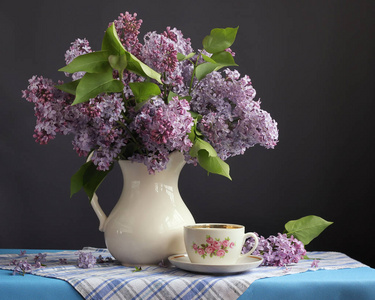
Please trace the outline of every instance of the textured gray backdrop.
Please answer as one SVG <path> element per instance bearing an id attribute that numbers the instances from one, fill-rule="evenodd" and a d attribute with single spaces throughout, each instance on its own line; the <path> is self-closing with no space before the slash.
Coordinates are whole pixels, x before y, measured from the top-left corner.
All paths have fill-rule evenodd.
<path id="1" fill-rule="evenodd" d="M 375 20 L 375 2 L 371 0 L 345 1 L 267 1 L 154 1 L 80 0 L 50 1 L 10 1 L 0 5 L 1 61 L 0 100 L 0 248 L 38 248 L 77 249 L 87 246 L 104 247 L 103 235 L 97 230 L 98 222 L 84 194 L 69 198 L 70 177 L 84 161 L 72 149 L 70 137 L 59 137 L 47 146 L 36 145 L 32 137 L 35 122 L 32 105 L 21 98 L 21 90 L 26 88 L 28 78 L 35 74 L 58 80 L 65 77 L 56 70 L 64 65 L 64 53 L 74 39 L 86 37 L 94 49 L 99 49 L 103 34 L 108 24 L 122 12 L 136 12 L 144 21 L 141 31 L 142 36 L 150 30 L 163 31 L 166 26 L 176 27 L 193 40 L 194 49 L 201 47 L 201 41 L 214 27 L 240 27 L 236 42 L 233 47 L 240 72 L 249 75 L 265 110 L 269 111 L 279 124 L 280 142 L 274 151 L 258 147 L 249 150 L 242 156 L 229 159 L 233 181 L 214 175 L 207 177 L 203 170 L 189 166 L 184 167 L 180 180 L 181 194 L 198 222 L 228 222 L 245 224 L 246 228 L 266 236 L 280 232 L 287 221 L 311 214 L 336 222 L 308 246 L 308 250 L 330 250 L 343 252 L 375 268 L 375 261 L 370 243 L 373 237 L 374 219 L 374 138 Z M 109 213 L 121 192 L 121 174 L 117 166 L 98 192 L 105 211 Z"/>

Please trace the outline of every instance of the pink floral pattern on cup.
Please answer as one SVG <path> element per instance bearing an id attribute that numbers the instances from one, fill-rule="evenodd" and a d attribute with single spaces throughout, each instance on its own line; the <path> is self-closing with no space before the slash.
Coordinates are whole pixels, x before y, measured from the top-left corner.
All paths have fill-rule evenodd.
<path id="1" fill-rule="evenodd" d="M 227 252 L 235 246 L 235 242 L 230 242 L 230 238 L 228 237 L 221 241 L 217 238 L 213 238 L 207 234 L 206 239 L 206 244 L 203 244 L 199 245 L 194 242 L 192 246 L 192 247 L 195 251 L 195 253 L 199 255 L 203 258 L 206 258 L 206 256 L 212 257 L 216 256 L 220 258 L 224 257 Z"/>

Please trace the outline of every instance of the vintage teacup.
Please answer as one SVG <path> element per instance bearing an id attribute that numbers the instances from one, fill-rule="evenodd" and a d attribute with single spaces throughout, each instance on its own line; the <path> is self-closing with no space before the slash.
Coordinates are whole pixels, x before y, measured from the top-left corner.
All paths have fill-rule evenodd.
<path id="1" fill-rule="evenodd" d="M 189 258 L 192 263 L 196 263 L 214 265 L 228 265 L 235 264 L 240 257 L 251 254 L 256 248 L 258 244 L 258 237 L 252 232 L 245 233 L 244 226 L 240 225 L 232 224 L 210 223 L 212 224 L 197 224 L 184 226 L 184 239 L 187 252 Z M 248 237 L 253 237 L 255 241 L 253 248 L 247 254 L 240 254 L 245 241 Z"/>

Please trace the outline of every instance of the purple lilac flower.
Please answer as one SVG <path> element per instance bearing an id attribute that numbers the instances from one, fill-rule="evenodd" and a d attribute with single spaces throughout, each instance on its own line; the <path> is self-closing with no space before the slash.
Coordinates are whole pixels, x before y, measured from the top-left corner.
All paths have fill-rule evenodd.
<path id="1" fill-rule="evenodd" d="M 39 261 L 36 261 L 38 262 L 34 262 L 36 263 L 32 266 L 37 269 L 38 268 L 42 268 L 46 266 Z"/>
<path id="2" fill-rule="evenodd" d="M 97 263 L 109 263 L 114 261 L 114 259 L 113 258 L 108 256 L 108 257 L 105 258 L 101 255 L 99 255 L 99 256 L 96 260 Z"/>
<path id="3" fill-rule="evenodd" d="M 25 273 L 30 272 L 31 272 L 32 268 L 31 264 L 28 263 L 27 260 L 22 260 L 18 262 L 17 263 L 14 269 L 13 270 L 13 275 L 17 274 L 22 274 L 24 276 Z"/>
<path id="4" fill-rule="evenodd" d="M 311 268 L 318 268 L 319 260 L 315 259 L 314 259 L 311 265 Z"/>
<path id="5" fill-rule="evenodd" d="M 17 265 L 18 264 L 18 260 L 14 259 L 10 261 L 9 266 L 13 265 Z"/>
<path id="6" fill-rule="evenodd" d="M 255 255 L 260 255 L 264 258 L 263 265 L 270 266 L 283 266 L 287 265 L 291 263 L 296 263 L 306 255 L 306 251 L 302 242 L 301 242 L 292 236 L 289 239 L 286 234 L 278 233 L 277 237 L 272 235 L 266 239 L 262 235 L 259 239 L 259 243 L 257 249 L 252 253 Z M 244 246 L 241 253 L 246 253 L 252 249 L 254 242 L 252 238 L 251 238 L 246 241 Z"/>
<path id="7" fill-rule="evenodd" d="M 88 102 L 70 106 L 73 100 L 73 96 L 55 88 L 55 84 L 52 80 L 41 77 L 33 76 L 29 81 L 29 85 L 27 90 L 23 91 L 23 97 L 28 101 L 34 103 L 35 107 L 34 109 L 37 120 L 34 137 L 39 144 L 47 144 L 50 140 L 54 139 L 57 133 L 65 135 L 70 134 L 74 134 L 73 147 L 80 156 L 87 156 L 90 151 L 94 150 L 93 157 L 93 161 L 99 170 L 107 170 L 112 162 L 116 159 L 120 152 L 122 147 L 126 144 L 127 137 L 125 131 L 117 123 L 123 119 L 122 114 L 125 110 L 123 101 L 119 94 L 97 96 Z"/>
<path id="8" fill-rule="evenodd" d="M 26 254 L 26 250 L 20 250 L 19 256 L 22 257 L 20 256 L 25 256 Z"/>
<path id="9" fill-rule="evenodd" d="M 46 262 L 46 258 L 47 254 L 46 253 L 42 254 L 44 253 L 41 253 L 37 254 L 34 258 L 34 260 L 35 264 L 39 263 L 41 265 Z"/>
<path id="10" fill-rule="evenodd" d="M 164 74 L 163 78 L 163 82 L 168 85 L 172 86 L 172 90 L 176 93 L 183 95 L 186 93 L 186 85 L 184 81 L 184 76 L 188 75 L 190 77 L 193 68 L 191 64 L 188 61 L 178 62 L 177 57 L 177 52 L 186 55 L 193 52 L 191 45 L 190 39 L 184 39 L 182 32 L 174 28 L 167 27 L 165 31 L 161 35 L 155 32 L 148 32 L 144 37 L 144 45 L 141 52 L 141 58 L 143 62 L 160 73 Z M 190 80 L 190 78 L 185 79 Z"/>
<path id="11" fill-rule="evenodd" d="M 65 56 L 65 60 L 66 64 L 68 64 L 74 60 L 77 57 L 84 54 L 91 53 L 92 51 L 88 41 L 85 39 L 77 39 L 71 43 L 71 47 L 66 51 Z M 72 79 L 75 80 L 82 78 L 84 76 L 85 72 L 77 72 L 72 74 Z M 69 78 L 70 74 L 65 72 L 65 75 Z"/>
<path id="12" fill-rule="evenodd" d="M 154 97 L 151 101 L 144 105 L 133 121 L 130 125 L 130 129 L 137 133 L 141 141 L 148 153 L 147 155 L 136 154 L 128 159 L 133 161 L 142 162 L 146 165 L 150 173 L 162 170 L 166 168 L 169 153 L 176 150 L 186 153 L 190 150 L 192 143 L 188 137 L 190 131 L 193 124 L 193 119 L 189 111 L 190 107 L 188 102 L 184 99 L 180 100 L 176 96 L 167 104 L 160 98 Z"/>
<path id="13" fill-rule="evenodd" d="M 87 253 L 80 251 L 78 252 L 79 256 L 77 262 L 78 267 L 86 269 L 87 268 L 93 268 L 96 263 L 96 259 L 92 254 L 91 252 Z"/>
<path id="14" fill-rule="evenodd" d="M 165 259 L 162 259 L 158 264 L 159 267 L 166 268 L 168 267 L 167 263 L 163 260 Z"/>
<path id="15" fill-rule="evenodd" d="M 142 45 L 138 40 L 139 30 L 143 21 L 141 19 L 137 20 L 137 15 L 135 12 L 133 15 L 125 11 L 125 14 L 121 13 L 117 20 L 114 21 L 115 27 L 120 40 L 126 50 L 130 52 L 137 57 L 139 56 Z M 110 26 L 113 24 L 111 23 L 108 25 Z"/>
<path id="16" fill-rule="evenodd" d="M 35 140 L 41 144 L 46 144 L 51 140 L 55 138 L 56 133 L 60 132 L 65 134 L 71 132 L 70 123 L 70 117 L 72 122 L 74 122 L 74 116 L 69 117 L 69 111 L 66 115 L 66 110 L 71 110 L 70 105 L 73 101 L 72 96 L 55 88 L 55 84 L 52 80 L 41 77 L 33 76 L 29 81 L 28 89 L 23 91 L 22 97 L 35 105 L 34 110 L 37 119 L 34 132 L 35 132 L 34 136 Z"/>
<path id="17" fill-rule="evenodd" d="M 73 141 L 73 145 L 78 154 L 86 156 L 92 150 L 94 150 L 92 160 L 99 170 L 108 170 L 110 166 L 120 153 L 122 148 L 126 145 L 127 139 L 127 134 L 122 127 L 118 126 L 118 122 L 123 120 L 122 112 L 125 112 L 124 104 L 119 94 L 106 95 L 99 96 L 80 106 L 80 112 L 81 117 L 79 118 L 80 124 L 76 123 L 74 128 L 75 136 Z"/>
<path id="18" fill-rule="evenodd" d="M 145 81 L 143 77 L 125 70 L 123 76 L 124 89 L 122 94 L 100 95 L 87 102 L 71 106 L 74 97 L 55 88 L 55 83 L 46 78 L 34 76 L 29 80 L 29 86 L 23 93 L 24 98 L 35 105 L 34 111 L 37 119 L 34 137 L 39 144 L 46 144 L 59 133 L 64 135 L 73 134 L 73 149 L 81 156 L 86 156 L 92 151 L 92 159 L 98 170 L 108 170 L 113 161 L 124 158 L 143 163 L 147 166 L 150 173 L 162 170 L 166 167 L 169 153 L 175 150 L 182 151 L 187 162 L 196 164 L 197 160 L 189 157 L 189 150 L 192 144 L 187 136 L 193 123 L 188 109 L 203 115 L 198 124 L 198 129 L 212 145 L 222 159 L 243 153 L 248 148 L 258 144 L 267 148 L 272 148 L 276 145 L 278 137 L 277 124 L 268 113 L 260 108 L 260 102 L 254 100 L 256 94 L 248 76 L 240 77 L 239 72 L 226 69 L 223 74 L 214 72 L 198 83 L 195 79 L 191 103 L 176 99 L 167 104 L 160 98 L 156 97 L 137 112 L 132 105 L 132 92 L 129 86 L 130 82 Z M 121 42 L 127 50 L 157 71 L 162 73 L 162 98 L 169 90 L 181 96 L 187 96 L 194 67 L 189 60 L 178 62 L 177 53 L 187 55 L 193 52 L 189 38 L 184 38 L 183 33 L 175 28 L 168 27 L 160 34 L 151 31 L 144 36 L 144 45 L 140 44 L 138 37 L 142 20 L 137 20 L 137 15 L 126 12 L 113 22 Z M 80 55 L 92 52 L 89 42 L 85 39 L 76 39 L 66 53 L 65 58 L 67 64 Z M 130 157 L 124 157 L 125 149 L 130 139 L 137 149 Z M 72 74 L 73 80 L 81 78 L 85 72 Z M 234 52 L 228 48 L 227 52 L 234 56 Z M 199 52 L 210 55 L 203 50 Z"/>
<path id="19" fill-rule="evenodd" d="M 191 103 L 192 110 L 198 112 L 203 116 L 197 127 L 213 146 L 223 160 L 236 155 L 243 154 L 247 148 L 252 147 L 257 144 L 267 148 L 274 148 L 278 140 L 278 134 L 277 123 L 271 118 L 270 114 L 260 108 L 260 101 L 253 101 L 256 93 L 248 76 L 240 77 L 239 72 L 226 69 L 224 78 L 219 72 L 214 72 L 206 76 L 194 91 Z"/>
<path id="20" fill-rule="evenodd" d="M 68 264 L 67 259 L 65 258 L 59 258 L 59 263 L 60 265 L 64 265 Z"/>

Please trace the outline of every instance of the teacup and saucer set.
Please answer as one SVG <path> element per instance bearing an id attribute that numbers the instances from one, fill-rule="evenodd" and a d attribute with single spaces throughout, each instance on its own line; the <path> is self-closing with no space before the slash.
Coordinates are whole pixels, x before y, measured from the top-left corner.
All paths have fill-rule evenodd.
<path id="1" fill-rule="evenodd" d="M 184 240 L 187 253 L 173 255 L 168 258 L 170 262 L 177 267 L 184 270 L 193 272 L 215 274 L 228 274 L 244 272 L 257 267 L 264 261 L 262 257 L 250 254 L 256 249 L 258 242 L 258 237 L 252 232 L 245 233 L 245 229 L 243 225 L 216 223 L 200 224 L 189 225 L 184 227 Z M 253 247 L 247 254 L 241 254 L 242 247 L 247 238 L 253 237 L 255 242 Z"/>

